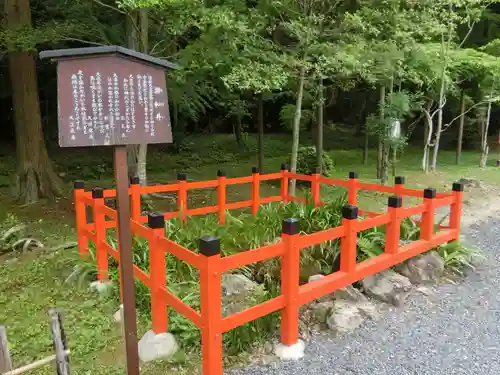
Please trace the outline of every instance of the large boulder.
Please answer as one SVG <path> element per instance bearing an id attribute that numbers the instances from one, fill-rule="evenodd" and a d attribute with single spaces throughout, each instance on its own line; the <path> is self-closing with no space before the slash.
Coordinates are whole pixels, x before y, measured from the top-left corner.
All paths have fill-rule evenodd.
<path id="1" fill-rule="evenodd" d="M 399 272 L 410 280 L 413 284 L 419 284 L 429 282 L 440 278 L 444 273 L 444 261 L 436 251 L 431 251 L 411 259 L 406 262 L 399 268 Z"/>
<path id="2" fill-rule="evenodd" d="M 412 284 L 408 278 L 391 270 L 386 270 L 379 273 L 367 277 L 361 280 L 362 286 L 365 292 L 370 296 L 381 301 L 393 304 L 397 306 L 402 305 L 412 288 Z"/>
<path id="3" fill-rule="evenodd" d="M 336 332 L 341 334 L 346 333 L 352 331 L 360 326 L 363 322 L 364 318 L 361 312 L 355 303 L 348 301 L 340 300 L 336 300 L 331 310 L 330 314 L 326 320 L 326 325 L 327 323 L 329 329 Z"/>
<path id="4" fill-rule="evenodd" d="M 257 304 L 263 300 L 265 296 L 265 290 L 263 285 L 259 284 L 240 274 L 224 274 L 222 277 L 222 290 L 223 294 L 222 299 L 222 314 L 224 318 L 235 313 L 240 312 Z"/>

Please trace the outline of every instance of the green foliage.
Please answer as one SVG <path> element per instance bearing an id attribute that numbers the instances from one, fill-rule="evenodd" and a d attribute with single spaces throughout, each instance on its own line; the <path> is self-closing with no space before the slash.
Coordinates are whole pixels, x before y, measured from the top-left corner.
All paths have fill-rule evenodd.
<path id="1" fill-rule="evenodd" d="M 31 238 L 26 235 L 26 226 L 15 216 L 9 213 L 4 220 L 0 224 L 0 254 L 12 252 L 24 252 L 38 248 L 43 248 L 43 244 L 37 239 Z"/>
<path id="2" fill-rule="evenodd" d="M 317 166 L 317 162 L 316 155 L 317 151 L 315 146 L 309 146 L 307 147 L 299 147 L 297 159 L 297 173 L 307 175 L 315 173 Z M 322 156 L 322 175 L 329 176 L 334 169 L 334 165 L 332 159 L 327 153 L 323 151 Z"/>
<path id="3" fill-rule="evenodd" d="M 438 247 L 437 250 L 439 254 L 443 259 L 445 263 L 445 268 L 452 273 L 458 275 L 463 275 L 464 269 L 474 269 L 474 261 L 483 258 L 481 251 L 477 247 L 466 245 L 459 241 L 454 241 Z"/>

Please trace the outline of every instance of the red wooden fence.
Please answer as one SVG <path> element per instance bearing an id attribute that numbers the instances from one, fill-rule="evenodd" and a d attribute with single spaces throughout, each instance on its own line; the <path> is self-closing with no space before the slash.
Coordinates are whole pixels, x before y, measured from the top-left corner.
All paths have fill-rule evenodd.
<path id="1" fill-rule="evenodd" d="M 203 375 L 222 375 L 222 334 L 246 323 L 281 309 L 281 342 L 287 346 L 298 343 L 299 307 L 312 301 L 445 243 L 459 239 L 463 192 L 463 184 L 453 183 L 453 193 L 436 193 L 435 189 L 418 190 L 406 188 L 402 177 L 397 177 L 393 187 L 358 181 L 357 173 L 351 172 L 347 181 L 323 177 L 318 174 L 300 175 L 288 171 L 285 165 L 279 173 L 261 174 L 255 169 L 250 177 L 228 178 L 220 171 L 215 181 L 188 182 L 185 174 L 179 174 L 177 183 L 168 185 L 140 186 L 137 179 L 132 178 L 130 188 L 132 234 L 149 240 L 150 274 L 134 265 L 134 276 L 151 290 L 152 329 L 159 334 L 168 331 L 167 307 L 171 307 L 201 328 Z M 348 191 L 348 204 L 342 210 L 343 217 L 341 226 L 301 236 L 297 220 L 291 218 L 284 221 L 281 242 L 221 258 L 219 239 L 212 236 L 201 238 L 198 252 L 187 249 L 165 237 L 165 219 L 213 213 L 218 215 L 220 223 L 225 223 L 226 210 L 249 207 L 254 215 L 258 212 L 260 205 L 275 202 L 301 201 L 301 197 L 289 196 L 288 185 L 290 178 L 310 182 L 312 199 L 316 205 L 321 205 L 320 186 L 326 184 L 346 187 Z M 223 318 L 221 312 L 221 273 L 275 257 L 281 257 L 281 295 L 251 308 Z M 116 190 L 94 189 L 90 192 L 85 191 L 83 182 L 76 182 L 74 190 L 79 251 L 84 258 L 88 251 L 89 239 L 95 243 L 99 280 L 107 280 L 109 255 L 119 261 L 119 252 L 106 242 L 106 229 L 116 228 L 117 212 L 105 204 L 105 199 L 116 196 Z M 303 285 L 299 284 L 299 262 L 301 249 L 340 238 L 340 269 L 318 280 Z M 200 279 L 200 311 L 194 310 L 167 290 L 166 279 L 166 252 L 199 269 Z M 357 234 L 367 229 L 386 224 L 386 247 L 384 253 L 360 263 L 356 261 Z M 177 211 L 157 214 L 141 215 L 140 195 L 162 192 L 177 192 Z M 358 190 L 367 190 L 390 193 L 387 213 L 364 212 L 357 208 Z M 216 187 L 218 202 L 215 206 L 188 209 L 187 202 L 189 190 Z M 400 247 L 400 224 L 402 219 L 422 213 L 420 239 Z M 252 183 L 251 200 L 228 204 L 226 197 L 226 186 Z M 263 181 L 277 180 L 281 182 L 280 196 L 261 197 L 259 187 Z M 435 231 L 435 209 L 451 205 L 449 225 Z M 411 207 L 403 207 L 403 196 L 419 197 L 423 199 L 421 204 Z M 87 223 L 86 210 L 88 206 L 93 207 L 93 223 Z"/>

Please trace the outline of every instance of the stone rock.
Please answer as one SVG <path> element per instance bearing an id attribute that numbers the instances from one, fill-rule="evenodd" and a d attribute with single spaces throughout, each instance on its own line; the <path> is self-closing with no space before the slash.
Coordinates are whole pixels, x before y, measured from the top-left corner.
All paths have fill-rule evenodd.
<path id="1" fill-rule="evenodd" d="M 361 280 L 364 291 L 370 296 L 381 301 L 391 303 L 397 306 L 402 305 L 412 288 L 412 284 L 408 278 L 391 270 L 386 270 L 379 273 L 367 277 Z"/>
<path id="2" fill-rule="evenodd" d="M 113 283 L 110 281 L 103 281 L 99 280 L 90 283 L 90 290 L 95 291 L 100 294 L 99 295 L 103 296 L 107 296 L 111 291 L 113 287 Z"/>
<path id="3" fill-rule="evenodd" d="M 330 330 L 332 330 L 338 333 L 346 333 L 351 331 L 359 327 L 363 323 L 364 319 L 359 309 L 355 303 L 343 300 L 339 300 L 334 302 L 335 303 L 330 315 L 327 319 L 326 322 Z"/>
<path id="4" fill-rule="evenodd" d="M 419 284 L 438 279 L 444 274 L 444 260 L 440 257 L 438 253 L 434 251 L 431 251 L 411 259 L 403 264 L 400 269 L 401 274 L 407 277 L 412 283 Z"/>
<path id="5" fill-rule="evenodd" d="M 224 295 L 229 296 L 235 294 L 239 294 L 244 293 L 256 287 L 258 284 L 251 280 L 245 276 L 240 274 L 222 274 L 222 291 Z"/>
<path id="6" fill-rule="evenodd" d="M 360 302 L 356 304 L 356 306 L 359 310 L 362 315 L 366 318 L 374 320 L 378 320 L 380 318 L 380 314 L 375 304 L 374 304 L 367 300 L 366 302 Z"/>
<path id="7" fill-rule="evenodd" d="M 240 274 L 227 274 L 222 276 L 222 289 L 223 293 L 222 304 L 222 313 L 224 318 L 235 313 L 240 312 L 260 302 L 264 298 L 265 294 L 264 286 L 257 283 Z"/>
<path id="8" fill-rule="evenodd" d="M 366 302 L 368 301 L 366 297 L 360 290 L 356 288 L 351 285 L 349 285 L 344 288 L 336 290 L 333 294 L 334 299 L 337 300 L 341 299 L 344 300 L 355 302 Z"/>
<path id="9" fill-rule="evenodd" d="M 315 274 L 317 275 L 313 275 L 308 278 L 308 283 L 324 278 L 324 275 L 320 274 Z"/>
<path id="10" fill-rule="evenodd" d="M 121 323 L 123 320 L 123 305 L 120 305 L 119 309 L 113 314 L 113 318 L 116 323 Z"/>
<path id="11" fill-rule="evenodd" d="M 481 181 L 469 178 L 461 178 L 458 182 L 463 184 L 465 188 L 478 188 L 482 187 L 482 185 Z"/>
<path id="12" fill-rule="evenodd" d="M 177 351 L 179 347 L 175 338 L 172 334 L 168 333 L 157 334 L 151 330 L 144 334 L 144 336 L 139 340 L 138 345 L 139 359 L 144 362 L 149 362 L 154 360 L 171 358 Z"/>
<path id="13" fill-rule="evenodd" d="M 326 301 L 322 302 L 314 303 L 310 306 L 311 311 L 313 312 L 313 316 L 315 321 L 321 323 L 325 323 L 331 312 L 335 305 L 334 301 Z"/>

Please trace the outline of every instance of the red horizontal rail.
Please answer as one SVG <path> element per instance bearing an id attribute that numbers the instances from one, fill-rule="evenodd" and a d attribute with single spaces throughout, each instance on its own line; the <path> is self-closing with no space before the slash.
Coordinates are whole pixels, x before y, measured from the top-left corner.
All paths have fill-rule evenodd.
<path id="1" fill-rule="evenodd" d="M 175 192 L 179 190 L 179 185 L 177 184 L 167 184 L 163 185 L 142 186 L 139 188 L 141 194 L 149 194 L 160 193 Z"/>
<path id="2" fill-rule="evenodd" d="M 216 180 L 210 180 L 208 181 L 204 181 L 190 182 L 186 184 L 186 188 L 189 190 L 198 189 L 209 188 L 213 188 L 218 186 L 220 181 Z"/>
<path id="3" fill-rule="evenodd" d="M 381 215 L 381 213 L 368 211 L 363 210 L 359 210 L 359 216 L 375 217 L 376 216 Z"/>
<path id="4" fill-rule="evenodd" d="M 376 191 L 386 193 L 395 193 L 395 189 L 394 186 L 388 186 L 371 183 L 358 182 L 357 185 L 358 189 L 363 190 Z"/>
<path id="5" fill-rule="evenodd" d="M 270 180 L 281 179 L 282 178 L 282 174 L 280 173 L 275 173 L 271 174 L 264 174 L 259 176 L 260 181 L 266 181 Z"/>
<path id="6" fill-rule="evenodd" d="M 332 293 L 336 290 L 347 286 L 366 277 L 391 267 L 450 240 L 456 236 L 456 230 L 446 230 L 441 233 L 436 234 L 431 241 L 418 240 L 400 249 L 397 254 L 389 254 L 385 253 L 367 260 L 357 265 L 354 271 L 350 273 L 342 272 L 337 272 L 299 287 L 299 304 L 303 305 L 328 294 Z"/>
<path id="7" fill-rule="evenodd" d="M 387 224 L 389 223 L 391 218 L 388 214 L 384 214 L 376 216 L 357 222 L 356 226 L 356 230 L 359 232 L 366 230 L 370 228 L 376 227 Z"/>
<path id="8" fill-rule="evenodd" d="M 251 176 L 246 176 L 248 177 L 230 178 L 226 179 L 225 181 L 226 185 L 232 185 L 241 184 L 250 183 L 253 181 L 253 177 Z"/>
<path id="9" fill-rule="evenodd" d="M 232 269 L 236 269 L 250 264 L 269 259 L 279 256 L 283 255 L 285 249 L 282 242 L 276 244 L 264 246 L 256 249 L 249 250 L 233 255 L 221 258 L 219 265 L 219 272 L 225 272 Z"/>
<path id="10" fill-rule="evenodd" d="M 345 226 L 337 226 L 339 227 L 329 229 L 322 231 L 300 236 L 298 240 L 298 245 L 300 249 L 305 248 L 317 245 L 324 242 L 334 240 L 341 237 L 345 235 Z"/>
<path id="11" fill-rule="evenodd" d="M 438 198 L 440 199 L 435 199 L 434 204 L 433 203 L 434 208 L 439 208 L 441 207 L 450 205 L 454 203 L 455 201 L 455 197 L 453 196 L 446 196 L 448 197 Z"/>
<path id="12" fill-rule="evenodd" d="M 100 207 L 100 208 L 105 216 L 115 220 L 117 219 L 117 211 L 105 205 L 104 205 Z"/>
<path id="13" fill-rule="evenodd" d="M 193 266 L 199 269 L 201 266 L 202 257 L 198 254 L 164 237 L 159 237 L 158 242 L 159 246 L 163 249 L 164 252 L 167 252 Z"/>
<path id="14" fill-rule="evenodd" d="M 344 180 L 330 178 L 324 177 L 320 177 L 319 180 L 320 184 L 321 183 L 332 185 L 347 187 L 349 183 L 348 181 Z"/>
<path id="15" fill-rule="evenodd" d="M 146 227 L 139 223 L 133 220 L 130 220 L 131 228 L 132 233 L 133 233 L 142 237 L 146 239 L 149 239 L 151 234 L 151 229 L 147 227 Z"/>
<path id="16" fill-rule="evenodd" d="M 202 327 L 200 314 L 191 307 L 183 302 L 177 297 L 162 287 L 159 292 L 163 293 L 165 299 L 168 305 L 175 309 L 178 313 L 182 315 L 189 320 L 199 328 Z"/>
<path id="17" fill-rule="evenodd" d="M 312 182 L 314 179 L 314 177 L 309 175 L 303 175 L 289 172 L 288 174 L 287 172 L 287 176 L 289 179 L 293 179 L 303 181 L 307 181 Z"/>
<path id="18" fill-rule="evenodd" d="M 260 199 L 260 203 L 262 204 L 266 204 L 276 202 L 280 202 L 281 200 L 281 196 L 274 196 L 270 197 L 265 197 Z"/>
<path id="19" fill-rule="evenodd" d="M 426 208 L 425 204 L 421 204 L 416 206 L 406 208 L 402 208 L 399 212 L 400 218 L 402 219 L 414 216 L 420 214 L 424 212 Z"/>
<path id="20" fill-rule="evenodd" d="M 150 289 L 151 289 L 151 280 L 148 274 L 135 265 L 133 265 L 133 272 L 135 277 Z"/>
<path id="21" fill-rule="evenodd" d="M 226 209 L 238 209 L 242 208 L 249 207 L 252 205 L 252 201 L 250 200 L 246 200 L 248 201 L 243 201 L 231 203 L 227 203 L 226 205 Z"/>
<path id="22" fill-rule="evenodd" d="M 237 327 L 281 309 L 285 308 L 285 297 L 282 295 L 265 302 L 229 316 L 221 320 L 222 332 L 227 332 Z"/>
<path id="23" fill-rule="evenodd" d="M 188 216 L 196 216 L 203 215 L 207 214 L 214 213 L 218 212 L 219 207 L 217 206 L 210 206 L 208 207 L 204 207 L 192 209 L 189 209 L 186 211 Z"/>

